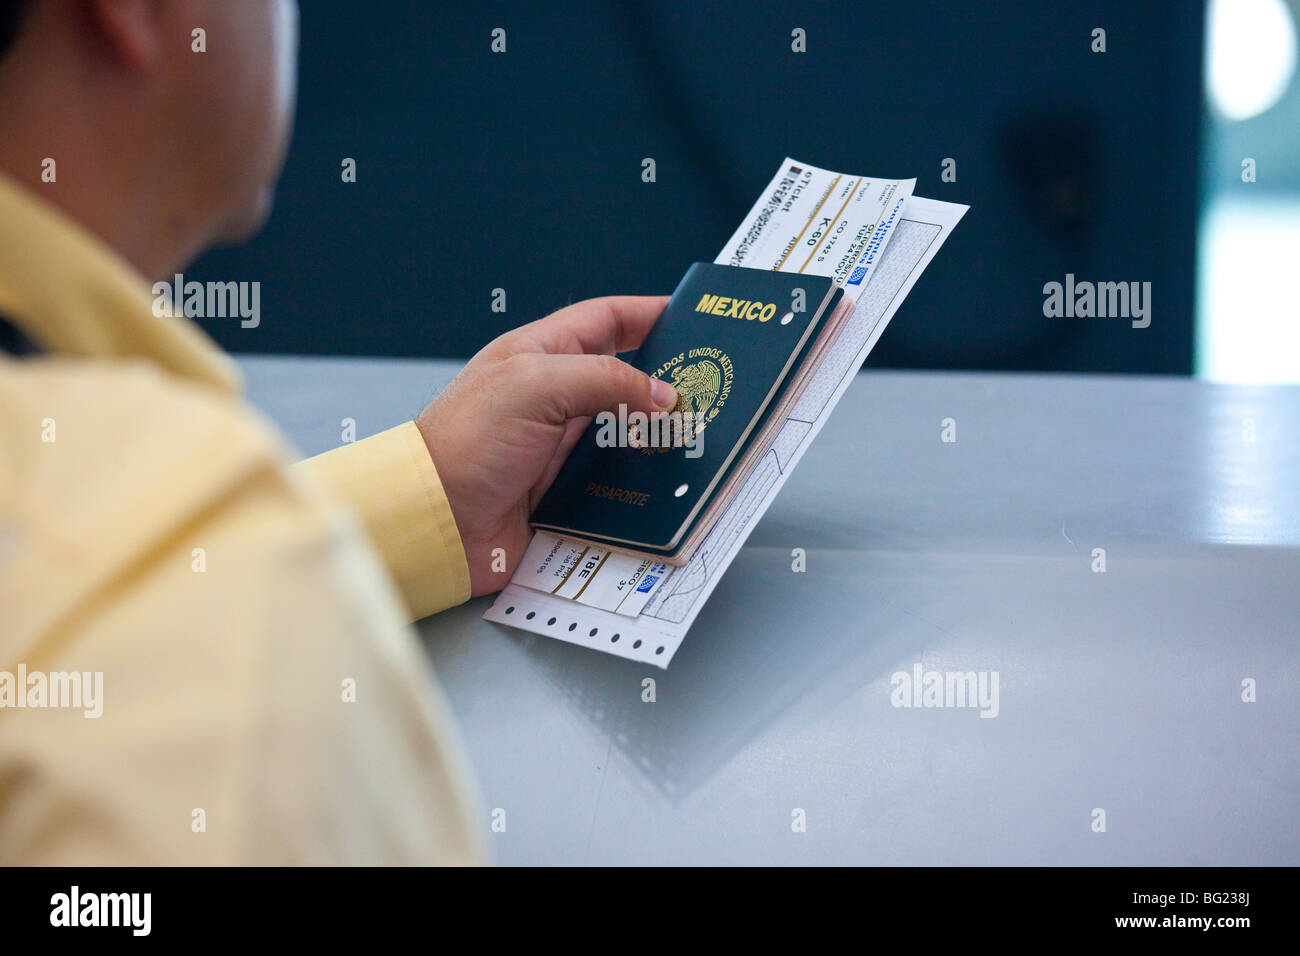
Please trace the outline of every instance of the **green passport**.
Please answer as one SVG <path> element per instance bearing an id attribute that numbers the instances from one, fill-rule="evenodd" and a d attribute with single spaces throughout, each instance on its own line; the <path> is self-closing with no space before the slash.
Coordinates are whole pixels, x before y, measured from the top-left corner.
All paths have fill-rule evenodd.
<path id="1" fill-rule="evenodd" d="M 669 430 L 614 409 L 593 421 L 530 518 L 534 527 L 623 549 L 668 556 L 677 551 L 779 401 L 826 316 L 830 315 L 843 292 L 830 278 L 699 262 L 690 267 L 642 345 L 627 361 L 651 376 L 668 379 L 680 396 L 674 413 L 687 413 L 684 427 L 672 431 L 672 443 L 664 439 Z"/>

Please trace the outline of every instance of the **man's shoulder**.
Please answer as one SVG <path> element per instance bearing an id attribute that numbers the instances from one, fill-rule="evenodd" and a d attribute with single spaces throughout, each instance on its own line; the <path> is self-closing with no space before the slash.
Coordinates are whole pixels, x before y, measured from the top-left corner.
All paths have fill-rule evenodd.
<path id="1" fill-rule="evenodd" d="M 69 412 L 75 419 L 115 418 L 122 413 L 154 412 L 154 417 L 133 421 L 135 435 L 146 440 L 155 428 L 162 430 L 167 426 L 160 415 L 171 413 L 193 416 L 195 428 L 234 422 L 276 445 L 274 434 L 239 394 L 169 372 L 147 360 L 133 357 L 83 357 L 45 354 L 15 359 L 0 355 L 0 406 L 7 426 L 23 407 L 37 402 Z"/>
<path id="2" fill-rule="evenodd" d="M 290 451 L 272 427 L 236 394 L 177 377 L 145 361 L 130 359 L 83 359 L 56 356 L 19 360 L 0 360 L 0 443 L 6 448 L 5 465 L 0 466 L 0 493 L 32 493 L 72 511 L 101 508 L 111 499 L 127 500 L 145 484 L 178 494 L 239 479 L 253 468 L 282 467 Z"/>
<path id="3" fill-rule="evenodd" d="M 111 579 L 197 528 L 235 520 L 250 533 L 249 549 L 265 545 L 271 534 L 280 543 L 320 541 L 337 533 L 337 516 L 320 493 L 287 466 L 289 451 L 272 427 L 237 395 L 181 379 L 142 361 L 51 358 L 0 361 L 0 557 L 11 581 L 27 578 L 51 607 L 76 601 L 85 591 Z"/>

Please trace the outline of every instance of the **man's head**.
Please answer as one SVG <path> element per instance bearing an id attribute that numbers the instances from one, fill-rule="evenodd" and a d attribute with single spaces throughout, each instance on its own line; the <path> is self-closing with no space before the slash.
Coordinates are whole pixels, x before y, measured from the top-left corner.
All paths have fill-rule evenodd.
<path id="1" fill-rule="evenodd" d="M 297 30 L 297 0 L 0 0 L 0 162 L 7 172 L 28 183 L 107 240 L 147 274 L 159 275 L 184 263 L 215 242 L 247 238 L 264 223 L 287 147 L 295 93 Z M 47 157 L 57 162 L 57 179 L 51 183 L 40 178 Z"/>

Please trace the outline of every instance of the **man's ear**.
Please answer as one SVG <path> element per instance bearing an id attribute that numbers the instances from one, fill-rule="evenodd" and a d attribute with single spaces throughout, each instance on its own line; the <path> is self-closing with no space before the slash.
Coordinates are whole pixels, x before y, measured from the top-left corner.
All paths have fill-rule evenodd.
<path id="1" fill-rule="evenodd" d="M 168 39 L 166 27 L 176 11 L 167 11 L 166 5 L 175 0 L 81 0 L 91 29 L 118 61 L 129 70 L 146 70 L 157 64 L 166 47 Z"/>

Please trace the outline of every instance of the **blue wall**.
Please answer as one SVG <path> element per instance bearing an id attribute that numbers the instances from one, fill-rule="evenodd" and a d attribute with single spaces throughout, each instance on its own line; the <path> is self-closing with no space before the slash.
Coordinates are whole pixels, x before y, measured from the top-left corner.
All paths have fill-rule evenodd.
<path id="1" fill-rule="evenodd" d="M 917 178 L 921 195 L 970 203 L 972 210 L 903 306 L 870 361 L 875 366 L 1188 372 L 1192 369 L 1194 263 L 1203 22 L 1200 5 L 1189 1 L 1064 2 L 801 4 L 598 3 L 561 10 L 487 3 L 447 10 L 414 0 L 368 3 L 310 0 L 302 5 L 300 118 L 274 216 L 264 235 L 241 248 L 215 251 L 189 270 L 190 277 L 262 281 L 262 324 L 246 331 L 234 320 L 209 320 L 207 329 L 232 351 L 465 356 L 499 333 L 574 300 L 606 293 L 669 291 L 692 260 L 712 259 L 785 155 L 850 172 Z M 1044 319 L 1042 285 L 1069 272 L 1081 279 L 1153 282 L 1152 327 L 1136 331 L 1123 319 Z M 341 158 L 357 158 L 358 183 L 340 182 Z M 789 51 L 793 27 L 807 30 L 808 53 Z M 1108 52 L 1090 52 L 1092 28 L 1106 28 Z M 490 53 L 490 32 L 507 29 L 507 53 Z M 957 159 L 957 183 L 939 181 L 944 157 Z M 641 159 L 657 160 L 658 182 L 641 182 Z M 508 312 L 491 312 L 491 290 L 506 288 Z"/>

